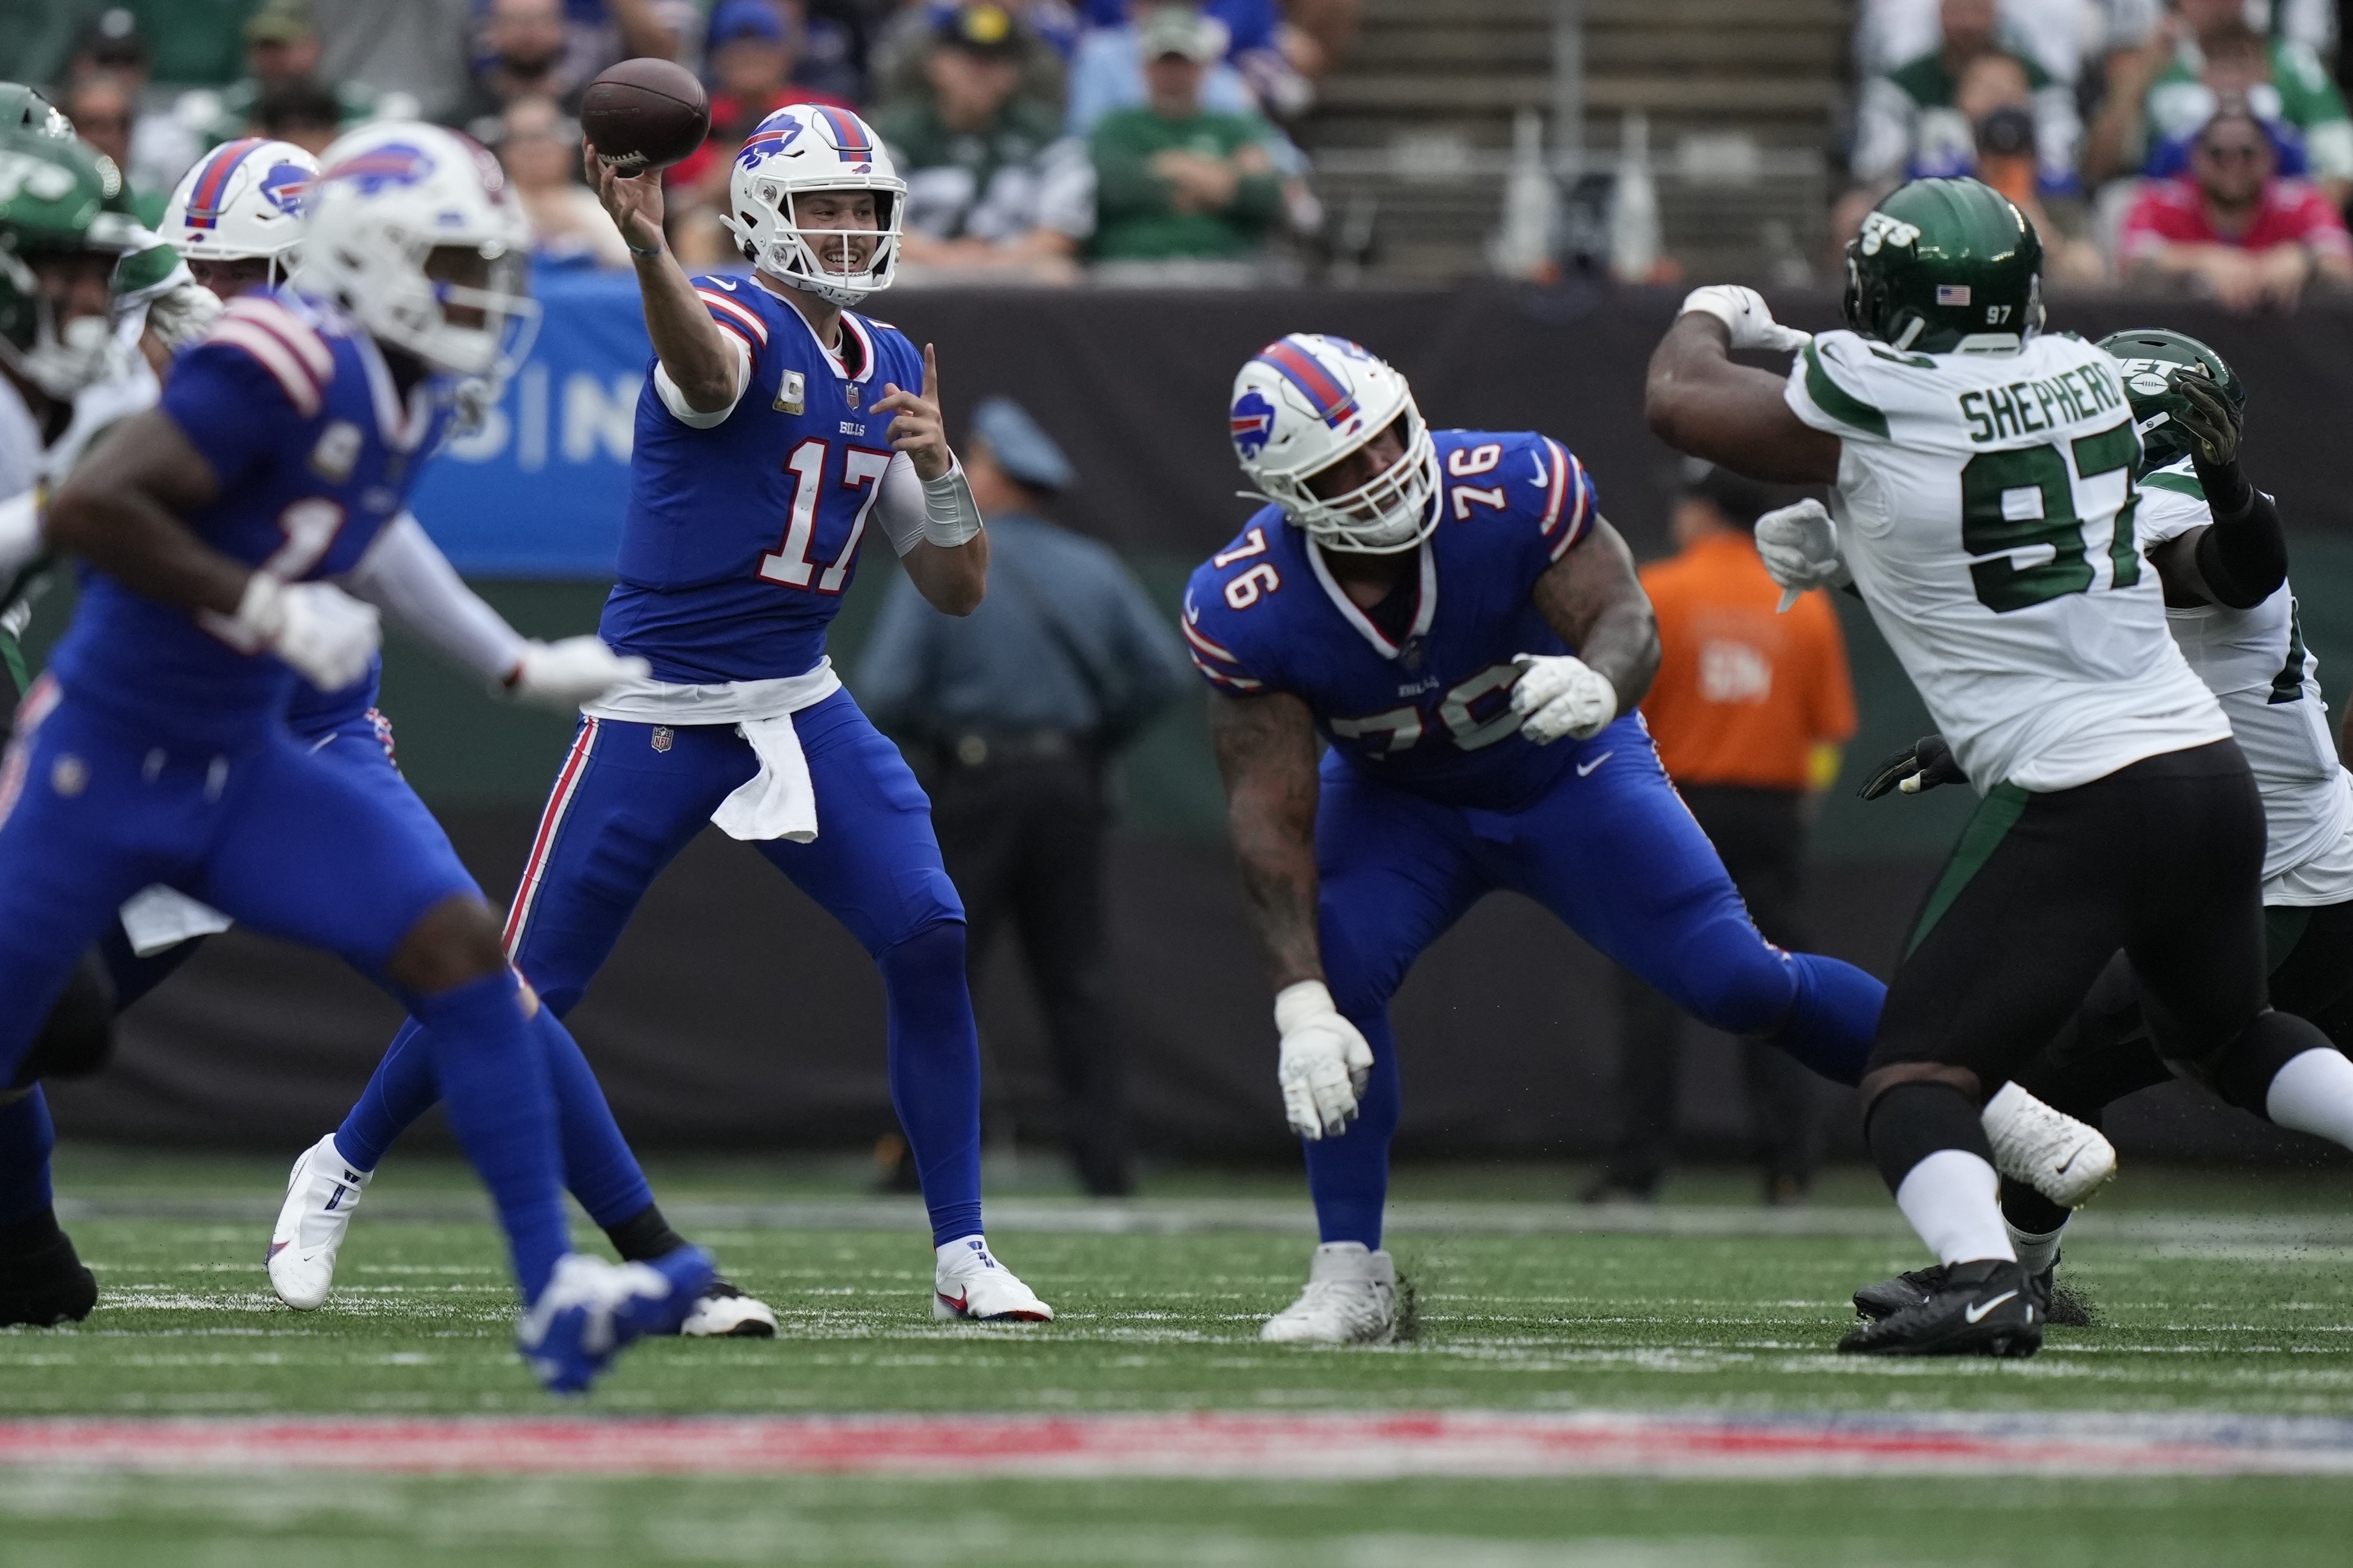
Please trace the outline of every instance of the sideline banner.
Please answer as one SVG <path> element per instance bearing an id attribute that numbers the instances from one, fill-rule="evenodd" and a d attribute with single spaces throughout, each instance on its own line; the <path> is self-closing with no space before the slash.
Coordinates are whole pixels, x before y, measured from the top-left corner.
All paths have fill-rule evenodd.
<path id="1" fill-rule="evenodd" d="M 414 513 L 462 574 L 490 578 L 609 579 L 614 570 L 626 508 L 636 405 L 652 358 L 637 287 L 631 275 L 540 271 L 533 281 L 544 315 L 531 353 L 478 432 L 452 440 L 428 467 L 411 498 Z"/>

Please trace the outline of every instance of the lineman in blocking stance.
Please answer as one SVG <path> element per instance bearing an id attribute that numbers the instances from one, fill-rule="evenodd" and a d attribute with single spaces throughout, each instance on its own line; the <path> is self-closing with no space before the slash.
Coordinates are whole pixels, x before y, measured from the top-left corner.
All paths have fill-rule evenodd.
<path id="1" fill-rule="evenodd" d="M 1647 395 L 1651 426 L 1673 447 L 1759 478 L 1832 484 L 1832 505 L 1785 510 L 1767 561 L 1786 588 L 1853 582 L 1984 800 L 1923 910 L 1889 993 L 1862 1093 L 1867 1140 L 1899 1206 L 1945 1268 L 1925 1300 L 1849 1333 L 1839 1348 L 1856 1353 L 2029 1355 L 2041 1345 L 2045 1301 L 2008 1236 L 1980 1113 L 1991 1091 L 2045 1047 L 2119 947 L 2129 956 L 2163 1049 L 2226 1085 L 2259 1082 L 2327 1037 L 2265 1002 L 2261 889 L 2264 825 L 2256 786 L 2221 710 L 2168 636 L 2157 574 L 2144 570 L 2129 515 L 2141 446 L 2115 360 L 2078 339 L 2041 334 L 2041 242 L 2022 213 L 1989 186 L 1966 179 L 1913 181 L 1880 202 L 1848 250 L 1847 329 L 1806 342 L 1787 380 L 1732 362 L 1728 350 L 1793 345 L 1748 290 L 1698 290 L 1653 355 Z"/>
<path id="2" fill-rule="evenodd" d="M 2244 391 L 2233 370 L 2204 344 L 2176 331 L 2149 328 L 2114 334 L 2098 345 L 2119 360 L 2149 470 L 2141 481 L 2135 527 L 2146 555 L 2164 583 L 2168 625 L 2190 666 L 2219 699 L 2261 790 L 2267 828 L 2263 891 L 2270 995 L 2274 1006 L 2315 1023 L 2336 1046 L 2253 1065 L 2267 1079 L 2210 1084 L 2226 1099 L 2274 1123 L 2353 1147 L 2353 1066 L 2341 1048 L 2353 1042 L 2353 779 L 2340 763 L 2287 572 L 2285 542 L 2273 501 L 2242 476 L 2238 458 Z M 2174 1076 L 2153 1045 L 2128 961 L 2113 959 L 2070 1026 L 2017 1079 L 2054 1106 L 2094 1124 L 2108 1103 Z M 2070 1212 L 2027 1188 L 2005 1183 L 2001 1205 L 2010 1237 L 2025 1268 L 2050 1280 Z M 1941 742 L 1934 738 L 1885 763 L 1865 790 L 1866 796 L 1947 783 Z M 1856 1292 L 1858 1312 L 1877 1319 L 1913 1305 L 1938 1286 L 1937 1269 L 1915 1270 Z M 2089 1321 L 2082 1299 L 2063 1290 L 2052 1296 L 2052 1322 L 2067 1301 L 2076 1322 Z"/>
<path id="3" fill-rule="evenodd" d="M 1842 962 L 1774 949 L 1758 935 L 1721 863 L 1669 784 L 1634 709 L 1657 667 L 1656 628 L 1625 544 L 1599 514 L 1592 481 L 1566 446 L 1538 434 L 1427 430 L 1401 374 L 1351 342 L 1296 333 L 1265 348 L 1237 375 L 1229 426 L 1241 468 L 1269 504 L 1191 578 L 1181 628 L 1212 692 L 1211 723 L 1243 880 L 1278 987 L 1279 1079 L 1291 1126 L 1303 1139 L 1321 1237 L 1304 1293 L 1262 1330 L 1266 1340 L 1300 1342 L 1384 1342 L 1394 1331 L 1395 1269 L 1380 1241 L 1389 1148 L 1401 1095 L 1387 1003 L 1420 952 L 1488 890 L 1511 887 L 1539 900 L 1583 936 L 1716 1027 L 1763 1037 L 1837 1082 L 1856 1079 L 1878 1014 L 1883 987 Z"/>

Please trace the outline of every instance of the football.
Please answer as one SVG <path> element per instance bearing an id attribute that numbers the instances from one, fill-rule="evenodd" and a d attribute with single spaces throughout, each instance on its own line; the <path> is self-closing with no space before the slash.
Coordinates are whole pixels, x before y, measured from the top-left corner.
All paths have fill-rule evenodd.
<path id="1" fill-rule="evenodd" d="M 707 92 L 693 74 L 670 60 L 639 57 L 617 63 L 595 79 L 585 91 L 580 116 L 584 136 L 605 165 L 633 174 L 666 167 L 683 159 L 703 142 L 709 131 L 710 112 Z"/>

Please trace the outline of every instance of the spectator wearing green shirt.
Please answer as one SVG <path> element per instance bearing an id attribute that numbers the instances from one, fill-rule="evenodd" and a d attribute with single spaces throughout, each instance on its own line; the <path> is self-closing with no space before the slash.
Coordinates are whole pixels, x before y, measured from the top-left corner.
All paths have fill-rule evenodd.
<path id="1" fill-rule="evenodd" d="M 1083 142 L 1062 136 L 1059 113 L 1019 93 L 1025 32 L 1006 8 L 984 2 L 941 13 L 923 65 L 924 90 L 887 106 L 874 121 L 908 187 L 901 254 L 914 276 L 926 268 L 1055 282 L 1076 280 L 1076 253 L 1093 227 L 1093 174 Z"/>
<path id="2" fill-rule="evenodd" d="M 2224 99 L 2243 98 L 2259 120 L 2288 129 L 2303 143 L 2308 176 L 2327 200 L 2340 206 L 2353 188 L 2353 124 L 2345 100 L 2309 43 L 2252 34 L 2242 0 L 2174 0 L 2174 6 L 2138 49 L 2120 51 L 2109 62 L 2108 98 L 2086 146 L 2086 167 L 2097 177 L 2131 172 L 2150 152 L 2193 137 Z"/>
<path id="3" fill-rule="evenodd" d="M 1283 189 L 1267 146 L 1271 128 L 1255 117 L 1204 111 L 1199 99 L 1204 77 L 1223 48 L 1222 31 L 1188 5 L 1166 5 L 1150 15 L 1138 30 L 1149 100 L 1145 106 L 1109 113 L 1097 122 L 1089 145 L 1097 180 L 1097 222 L 1092 254 L 1105 261 L 1246 260 L 1256 256 L 1283 209 Z"/>

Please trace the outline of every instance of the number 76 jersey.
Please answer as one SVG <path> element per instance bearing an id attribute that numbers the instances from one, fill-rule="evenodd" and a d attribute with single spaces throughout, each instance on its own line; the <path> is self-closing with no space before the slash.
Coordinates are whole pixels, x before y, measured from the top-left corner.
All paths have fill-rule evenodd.
<path id="1" fill-rule="evenodd" d="M 1439 461 L 1438 523 L 1393 602 L 1370 616 L 1347 598 L 1318 547 L 1271 504 L 1254 515 L 1238 536 L 1191 575 L 1180 626 L 1197 668 L 1217 690 L 1240 697 L 1284 691 L 1304 700 L 1335 753 L 1375 777 L 1449 805 L 1508 812 L 1536 799 L 1573 764 L 1584 748 L 1571 742 L 1541 748 L 1524 738 L 1508 698 L 1519 674 L 1514 655 L 1571 652 L 1531 602 L 1535 582 L 1584 537 L 1599 519 L 1596 489 L 1579 462 L 1562 444 L 1533 432 L 1432 431 Z"/>
<path id="2" fill-rule="evenodd" d="M 2228 738 L 2228 721 L 2169 636 L 2158 574 L 2142 557 L 2133 527 L 2141 451 L 2115 359 L 2072 334 L 2037 336 L 2009 354 L 1908 354 L 1842 330 L 1816 336 L 1793 365 L 1784 399 L 1802 422 L 1841 439 L 1842 454 L 1831 501 L 1842 553 L 1875 620 L 1979 793 L 2006 781 L 2034 793 L 2071 789 L 2147 757 Z"/>

